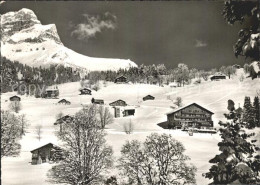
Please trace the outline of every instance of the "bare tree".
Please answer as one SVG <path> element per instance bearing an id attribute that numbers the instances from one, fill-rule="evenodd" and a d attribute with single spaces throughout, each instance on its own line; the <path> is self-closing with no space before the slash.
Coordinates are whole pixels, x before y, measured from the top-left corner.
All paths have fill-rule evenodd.
<path id="1" fill-rule="evenodd" d="M 104 129 L 106 125 L 113 123 L 114 119 L 113 120 L 113 116 L 110 112 L 108 108 L 103 106 L 104 105 L 100 105 L 98 108 L 98 115 L 102 130 L 103 129 Z"/>
<path id="2" fill-rule="evenodd" d="M 98 81 L 93 85 L 92 89 L 96 91 L 98 91 L 100 88 L 99 81 Z"/>
<path id="3" fill-rule="evenodd" d="M 132 122 L 130 118 L 129 122 L 126 122 L 124 125 L 124 131 L 126 134 L 130 134 L 134 132 L 133 131 L 134 127 Z"/>
<path id="4" fill-rule="evenodd" d="M 173 138 L 169 135 L 165 134 L 160 135 L 158 134 L 152 134 L 147 137 L 145 142 L 143 143 L 136 140 L 129 141 L 122 147 L 121 152 L 121 156 L 119 162 L 120 175 L 127 181 L 126 184 L 134 184 L 141 185 L 145 184 L 154 185 L 182 184 L 195 184 L 195 175 L 196 169 L 193 165 L 189 165 L 185 162 L 189 160 L 189 157 L 183 154 L 185 150 L 183 144 Z"/>
<path id="5" fill-rule="evenodd" d="M 29 126 L 28 121 L 26 118 L 26 115 L 25 114 L 21 114 L 18 118 L 19 120 L 21 129 L 20 130 L 21 135 L 25 135 L 26 130 L 28 126 Z"/>
<path id="6" fill-rule="evenodd" d="M 53 183 L 78 184 L 76 185 L 99 184 L 97 183 L 103 180 L 100 173 L 105 174 L 108 168 L 112 167 L 112 148 L 106 145 L 104 129 L 100 129 L 100 123 L 97 117 L 97 108 L 93 105 L 91 105 L 76 113 L 72 122 L 65 122 L 64 124 L 63 133 L 58 132 L 57 135 L 60 140 L 64 143 L 64 159 L 59 164 L 55 166 L 50 170 L 48 174 L 49 180 Z"/>
<path id="7" fill-rule="evenodd" d="M 5 111 L 1 110 L 1 158 L 5 156 L 11 156 L 18 155 L 20 152 L 21 145 L 19 144 L 20 134 L 20 128 L 18 124 L 17 124 L 19 121 L 17 117 L 13 114 L 8 111 Z"/>
<path id="8" fill-rule="evenodd" d="M 183 106 L 182 105 L 182 98 L 181 97 L 177 97 L 176 100 L 177 101 L 173 104 L 175 104 L 179 107 Z"/>
<path id="9" fill-rule="evenodd" d="M 40 141 L 42 137 L 42 125 L 37 125 L 36 128 L 36 132 L 38 140 Z"/>
<path id="10" fill-rule="evenodd" d="M 56 115 L 56 120 L 62 119 L 61 118 L 65 115 L 61 112 Z M 58 124 L 60 125 L 60 132 L 62 132 L 62 123 Z"/>
<path id="11" fill-rule="evenodd" d="M 241 74 L 239 77 L 239 81 L 242 82 L 243 82 L 245 78 L 244 74 Z"/>
<path id="12" fill-rule="evenodd" d="M 18 101 L 11 101 L 9 105 L 9 109 L 12 111 L 16 112 L 17 114 L 21 109 L 21 103 Z"/>

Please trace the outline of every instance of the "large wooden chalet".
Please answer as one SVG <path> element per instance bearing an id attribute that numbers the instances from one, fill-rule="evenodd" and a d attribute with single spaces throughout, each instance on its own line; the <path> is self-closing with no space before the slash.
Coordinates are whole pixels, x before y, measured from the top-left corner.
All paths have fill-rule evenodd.
<path id="1" fill-rule="evenodd" d="M 193 103 L 189 105 L 175 110 L 167 114 L 167 118 L 168 124 L 172 128 L 191 128 L 189 127 L 202 129 L 205 128 L 213 128 L 213 125 L 212 116 L 214 113 L 199 105 L 195 103 Z"/>
<path id="2" fill-rule="evenodd" d="M 111 106 L 127 106 L 127 103 L 124 101 L 120 99 L 118 100 L 117 100 L 109 104 Z"/>
<path id="3" fill-rule="evenodd" d="M 127 77 L 126 77 L 122 75 L 122 76 L 117 77 L 114 82 L 117 83 L 127 83 Z"/>

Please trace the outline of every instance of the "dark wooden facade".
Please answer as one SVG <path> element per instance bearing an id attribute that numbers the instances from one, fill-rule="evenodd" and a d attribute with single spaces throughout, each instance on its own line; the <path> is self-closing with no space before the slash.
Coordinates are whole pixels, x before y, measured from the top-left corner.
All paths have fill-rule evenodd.
<path id="1" fill-rule="evenodd" d="M 104 104 L 104 100 L 98 99 L 96 99 L 92 98 L 91 101 L 92 104 L 98 104 L 103 105 Z"/>
<path id="2" fill-rule="evenodd" d="M 34 164 L 39 164 L 51 161 L 52 159 L 53 153 L 52 149 L 57 148 L 61 148 L 51 143 L 49 143 L 36 149 L 31 151 L 32 155 L 32 163 L 30 164 L 36 165 Z"/>
<path id="3" fill-rule="evenodd" d="M 127 78 L 124 76 L 120 76 L 116 78 L 114 82 L 117 83 L 127 83 Z"/>
<path id="4" fill-rule="evenodd" d="M 220 73 L 216 73 L 218 74 L 213 75 L 210 77 L 211 81 L 214 81 L 226 79 L 226 75 Z"/>
<path id="5" fill-rule="evenodd" d="M 187 106 L 176 110 L 172 112 L 167 114 L 167 118 L 168 124 L 171 128 L 191 128 L 189 127 L 196 128 L 212 128 L 213 126 L 212 116 L 214 113 L 210 111 L 195 103 L 194 103 Z"/>
<path id="6" fill-rule="evenodd" d="M 126 102 L 120 99 L 118 100 L 113 102 L 108 105 L 112 106 L 127 106 Z"/>
<path id="7" fill-rule="evenodd" d="M 146 95 L 148 96 L 143 97 L 143 101 L 150 100 L 154 100 L 156 98 L 150 95 Z"/>
<path id="8" fill-rule="evenodd" d="M 44 97 L 47 98 L 57 98 L 59 95 L 59 90 L 57 89 L 47 89 L 45 92 Z"/>
<path id="9" fill-rule="evenodd" d="M 92 91 L 90 89 L 86 88 L 81 88 L 80 91 L 80 95 L 91 95 L 92 93 L 91 94 Z"/>
<path id="10" fill-rule="evenodd" d="M 123 115 L 124 117 L 134 115 L 135 113 L 135 109 L 126 109 L 123 111 Z"/>
<path id="11" fill-rule="evenodd" d="M 15 96 L 10 97 L 9 100 L 12 101 L 21 101 L 21 98 L 20 97 L 15 95 Z"/>

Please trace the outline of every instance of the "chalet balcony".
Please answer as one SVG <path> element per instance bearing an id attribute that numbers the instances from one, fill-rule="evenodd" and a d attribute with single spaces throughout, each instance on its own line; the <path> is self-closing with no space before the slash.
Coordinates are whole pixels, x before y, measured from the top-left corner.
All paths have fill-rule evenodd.
<path id="1" fill-rule="evenodd" d="M 210 117 L 198 116 L 194 116 L 182 115 L 180 116 L 175 116 L 175 118 L 180 119 L 190 119 L 195 120 L 200 119 L 206 121 L 211 121 L 211 118 Z"/>

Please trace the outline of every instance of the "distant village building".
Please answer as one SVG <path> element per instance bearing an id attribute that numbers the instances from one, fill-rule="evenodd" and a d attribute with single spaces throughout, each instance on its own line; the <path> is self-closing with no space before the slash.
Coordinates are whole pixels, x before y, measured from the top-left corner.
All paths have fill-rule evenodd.
<path id="1" fill-rule="evenodd" d="M 91 94 L 92 91 L 88 88 L 81 88 L 80 91 L 81 94 L 79 95 L 91 95 L 92 93 Z"/>
<path id="2" fill-rule="evenodd" d="M 129 116 L 134 116 L 135 112 L 135 108 L 132 108 L 128 107 L 130 108 L 125 108 L 123 112 L 123 115 L 124 117 Z"/>
<path id="3" fill-rule="evenodd" d="M 148 96 L 143 97 L 143 101 L 150 100 L 154 100 L 156 98 L 150 95 L 146 95 Z"/>
<path id="4" fill-rule="evenodd" d="M 109 104 L 111 106 L 127 106 L 126 102 L 120 99 L 118 100 L 117 100 Z"/>
<path id="5" fill-rule="evenodd" d="M 59 101 L 58 104 L 62 104 L 69 105 L 71 104 L 71 102 L 66 100 L 67 99 L 63 99 Z"/>
<path id="6" fill-rule="evenodd" d="M 92 98 L 91 101 L 92 104 L 98 104 L 103 105 L 104 104 L 104 100 L 100 99 L 96 99 Z"/>
<path id="7" fill-rule="evenodd" d="M 60 132 L 62 132 L 63 128 L 63 124 L 66 123 L 67 123 L 73 122 L 74 118 L 71 116 L 68 115 L 64 116 L 56 120 L 57 121 L 53 124 L 56 125 L 60 125 Z"/>
<path id="8" fill-rule="evenodd" d="M 117 83 L 127 83 L 127 77 L 126 77 L 122 75 L 122 76 L 117 77 L 114 82 Z"/>
<path id="9" fill-rule="evenodd" d="M 59 94 L 59 90 L 57 86 L 53 86 L 55 87 L 50 87 L 45 90 L 44 97 L 47 98 L 58 98 Z"/>
<path id="10" fill-rule="evenodd" d="M 15 95 L 15 96 L 10 97 L 9 100 L 12 101 L 21 101 L 21 98 L 20 97 Z"/>
<path id="11" fill-rule="evenodd" d="M 226 79 L 226 75 L 225 75 L 221 73 L 216 73 L 210 77 L 211 81 L 215 81 L 219 80 Z"/>
<path id="12" fill-rule="evenodd" d="M 114 109 L 114 114 L 115 118 L 122 117 L 130 116 L 135 114 L 135 108 L 131 106 L 126 106 L 128 107 L 113 107 Z"/>
<path id="13" fill-rule="evenodd" d="M 197 129 L 206 128 L 213 128 L 213 125 L 212 116 L 214 113 L 210 111 L 195 103 L 193 103 L 189 105 L 175 110 L 167 114 L 167 119 L 168 125 L 172 127 L 173 128 L 199 128 Z"/>
<path id="14" fill-rule="evenodd" d="M 49 143 L 45 145 L 35 149 L 31 151 L 32 155 L 32 163 L 30 164 L 36 165 L 34 164 L 39 164 L 47 162 L 52 161 L 54 152 L 53 153 L 53 149 L 57 150 L 61 149 L 60 147 L 55 145 L 51 143 Z"/>

